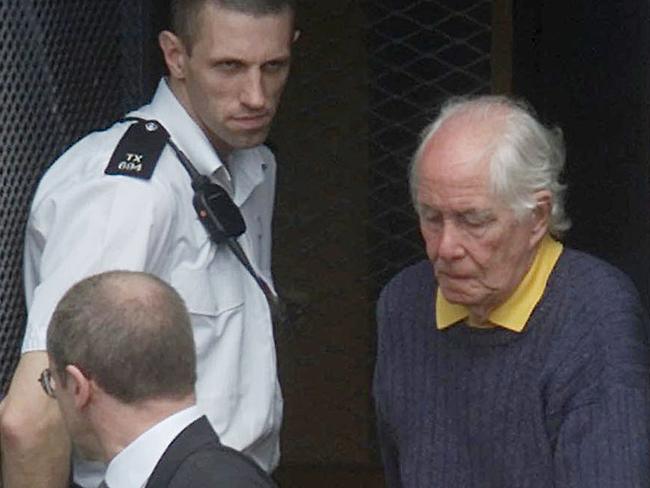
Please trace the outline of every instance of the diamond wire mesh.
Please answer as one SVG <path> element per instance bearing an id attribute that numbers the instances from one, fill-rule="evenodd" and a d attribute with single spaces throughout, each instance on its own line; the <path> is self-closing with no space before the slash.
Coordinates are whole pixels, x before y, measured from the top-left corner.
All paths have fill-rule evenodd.
<path id="1" fill-rule="evenodd" d="M 370 86 L 370 108 L 369 112 L 371 168 L 370 179 L 371 236 L 369 252 L 372 258 L 371 276 L 375 295 L 380 287 L 394 274 L 406 265 L 423 257 L 423 249 L 411 204 L 406 177 L 408 164 L 416 146 L 419 133 L 435 114 L 436 107 L 449 96 L 490 92 L 491 1 L 463 0 L 431 1 L 379 1 L 367 2 L 369 20 Z"/>
<path id="2" fill-rule="evenodd" d="M 143 36 L 142 17 L 138 15 L 146 2 L 110 2 L 79 0 L 0 0 L 0 99 L 2 106 L 0 117 L 0 209 L 0 225 L 3 231 L 0 235 L 0 386 L 4 392 L 15 366 L 24 327 L 25 315 L 21 270 L 24 225 L 35 184 L 45 168 L 69 145 L 88 131 L 105 126 L 143 97 L 141 76 L 142 50 L 132 50 L 133 36 Z M 129 53 L 129 63 L 123 63 L 121 53 L 126 49 Z M 143 45 L 141 37 L 136 44 Z"/>

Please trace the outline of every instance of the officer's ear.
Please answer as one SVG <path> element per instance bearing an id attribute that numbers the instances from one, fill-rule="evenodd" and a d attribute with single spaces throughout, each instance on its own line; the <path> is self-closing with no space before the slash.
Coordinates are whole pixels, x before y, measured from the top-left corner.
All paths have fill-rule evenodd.
<path id="1" fill-rule="evenodd" d="M 160 48 L 161 48 L 170 76 L 177 79 L 184 79 L 185 65 L 187 56 L 187 52 L 181 39 L 170 31 L 164 30 L 158 36 Z"/>

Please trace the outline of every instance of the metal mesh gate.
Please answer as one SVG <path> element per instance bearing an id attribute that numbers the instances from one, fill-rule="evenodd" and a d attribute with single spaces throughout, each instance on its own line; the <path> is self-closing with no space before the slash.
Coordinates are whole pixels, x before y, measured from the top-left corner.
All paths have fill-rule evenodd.
<path id="1" fill-rule="evenodd" d="M 374 285 L 379 288 L 391 276 L 407 264 L 423 257 L 423 249 L 412 208 L 406 180 L 407 166 L 415 149 L 419 133 L 435 114 L 436 107 L 449 96 L 490 92 L 490 67 L 492 2 L 472 0 L 420 1 L 400 2 L 381 0 L 368 3 L 370 31 L 369 44 L 371 74 L 370 81 L 370 118 L 371 184 L 370 191 L 371 213 L 370 225 L 372 234 L 370 252 L 373 258 L 372 276 Z"/>
<path id="2" fill-rule="evenodd" d="M 42 172 L 66 147 L 88 131 L 106 126 L 128 108 L 135 106 L 143 99 L 147 77 L 143 74 L 152 61 L 150 49 L 144 40 L 150 37 L 150 8 L 146 2 L 108 2 L 81 0 L 0 0 L 0 101 L 2 108 L 0 115 L 0 229 L 0 285 L 2 292 L 0 303 L 0 385 L 4 390 L 14 367 L 23 331 L 25 317 L 21 273 L 23 229 L 34 185 Z"/>

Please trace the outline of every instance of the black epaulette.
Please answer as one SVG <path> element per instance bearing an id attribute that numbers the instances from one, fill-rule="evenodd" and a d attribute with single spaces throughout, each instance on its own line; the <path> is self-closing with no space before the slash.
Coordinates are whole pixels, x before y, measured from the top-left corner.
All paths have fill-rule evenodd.
<path id="1" fill-rule="evenodd" d="M 134 124 L 129 127 L 119 142 L 104 172 L 108 175 L 123 175 L 147 180 L 151 178 L 163 150 L 169 139 L 169 135 L 165 128 L 158 122 L 154 120 L 146 120 L 138 118 L 126 118 L 121 121 L 136 120 Z"/>

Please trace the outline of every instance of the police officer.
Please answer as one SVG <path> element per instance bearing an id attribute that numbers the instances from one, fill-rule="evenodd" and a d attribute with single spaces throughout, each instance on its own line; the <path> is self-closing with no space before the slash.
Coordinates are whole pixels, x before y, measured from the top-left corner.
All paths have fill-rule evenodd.
<path id="1" fill-rule="evenodd" d="M 55 401 L 44 394 L 36 380 L 48 361 L 45 351 L 46 328 L 55 305 L 70 286 L 89 275 L 112 269 L 144 271 L 157 275 L 177 288 L 190 310 L 197 351 L 197 406 L 205 413 L 224 443 L 244 452 L 269 472 L 279 463 L 278 435 L 282 409 L 269 307 L 264 292 L 227 246 L 212 244 L 193 207 L 193 191 L 187 171 L 165 139 L 147 139 L 141 124 L 123 120 L 104 132 L 91 133 L 68 150 L 45 174 L 34 198 L 26 232 L 24 280 L 29 314 L 21 359 L 1 408 L 2 464 L 5 487 L 62 487 L 68 485 L 70 445 Z M 150 132 L 168 133 L 171 141 L 190 160 L 198 172 L 219 183 L 231 197 L 245 221 L 246 232 L 237 239 L 256 276 L 270 288 L 271 223 L 276 165 L 272 153 L 263 145 L 289 73 L 291 46 L 295 40 L 294 11 L 290 0 L 172 0 L 172 30 L 160 32 L 159 41 L 169 73 L 161 80 L 151 103 L 128 115 L 155 122 Z M 73 464 L 74 480 L 79 486 L 95 488 L 103 476 L 104 465 L 89 458 L 88 453 L 75 452 Z"/>

